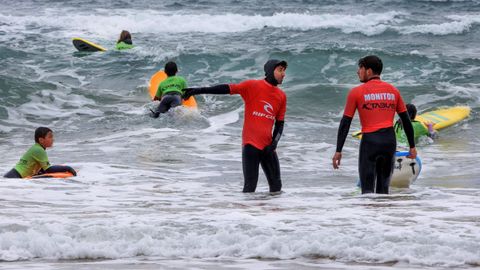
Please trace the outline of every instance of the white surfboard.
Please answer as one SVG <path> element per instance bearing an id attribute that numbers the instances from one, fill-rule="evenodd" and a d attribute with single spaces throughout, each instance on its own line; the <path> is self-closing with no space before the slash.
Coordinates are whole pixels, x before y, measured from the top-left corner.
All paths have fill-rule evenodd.
<path id="1" fill-rule="evenodd" d="M 391 187 L 408 188 L 418 177 L 421 171 L 422 167 L 421 159 L 417 155 L 416 159 L 411 159 L 406 157 L 410 152 L 397 152 L 395 158 L 394 169 L 390 184 Z"/>
<path id="2" fill-rule="evenodd" d="M 414 159 L 406 158 L 409 152 L 405 152 L 396 152 L 393 174 L 390 183 L 390 187 L 404 188 L 408 188 L 418 177 L 421 171 L 422 167 L 421 159 L 418 156 Z M 357 186 L 361 187 L 360 179 L 357 182 Z"/>

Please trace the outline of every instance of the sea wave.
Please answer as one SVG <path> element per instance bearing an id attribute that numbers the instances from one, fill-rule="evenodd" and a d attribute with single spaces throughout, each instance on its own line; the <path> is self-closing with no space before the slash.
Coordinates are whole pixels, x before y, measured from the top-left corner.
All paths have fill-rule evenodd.
<path id="1" fill-rule="evenodd" d="M 229 33 L 244 32 L 269 28 L 275 28 L 303 31 L 318 29 L 334 29 L 346 34 L 355 33 L 360 33 L 368 36 L 379 35 L 387 31 L 393 31 L 403 35 L 421 33 L 438 35 L 459 34 L 467 32 L 476 24 L 480 23 L 480 14 L 452 15 L 445 15 L 442 19 L 446 22 L 440 23 L 424 23 L 417 21 L 419 16 L 397 11 L 392 11 L 383 13 L 349 14 L 332 13 L 314 14 L 308 12 L 300 13 L 276 13 L 270 16 L 258 15 L 247 15 L 231 13 L 217 15 L 207 14 L 165 14 L 150 10 L 145 11 L 133 10 L 117 11 L 113 14 L 105 14 L 99 11 L 87 14 L 79 13 L 73 14 L 56 10 L 50 10 L 43 14 L 32 16 L 0 15 L 0 21 L 5 22 L 0 28 L 3 31 L 15 31 L 30 32 L 42 29 L 43 33 L 49 33 L 49 28 L 52 33 L 63 31 L 66 36 L 84 35 L 113 38 L 118 34 L 119 29 L 128 29 L 132 32 L 149 34 L 162 33 L 188 33 L 192 32 L 207 33 Z"/>

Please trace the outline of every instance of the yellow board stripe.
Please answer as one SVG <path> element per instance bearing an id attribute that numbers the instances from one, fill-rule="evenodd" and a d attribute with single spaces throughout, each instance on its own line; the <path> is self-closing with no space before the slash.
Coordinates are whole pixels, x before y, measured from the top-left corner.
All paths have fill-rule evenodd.
<path id="1" fill-rule="evenodd" d="M 108 50 L 99 45 L 86 40 L 81 38 L 72 38 L 72 40 L 78 40 L 90 45 L 91 46 L 96 48 L 102 51 L 106 51 Z"/>

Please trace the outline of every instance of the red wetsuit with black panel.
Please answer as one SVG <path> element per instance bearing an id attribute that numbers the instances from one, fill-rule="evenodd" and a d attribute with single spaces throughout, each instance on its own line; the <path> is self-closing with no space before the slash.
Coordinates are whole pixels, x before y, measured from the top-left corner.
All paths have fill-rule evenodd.
<path id="1" fill-rule="evenodd" d="M 282 186 L 281 181 L 279 160 L 276 151 L 267 151 L 266 147 L 272 144 L 272 129 L 275 122 L 280 121 L 283 123 L 286 111 L 286 94 L 279 88 L 269 83 L 265 80 L 249 80 L 236 84 L 229 84 L 230 94 L 241 94 L 245 104 L 244 123 L 242 135 L 242 161 L 244 177 L 244 185 L 243 192 L 255 192 L 258 180 L 259 165 L 261 165 L 267 179 L 269 186 L 270 192 L 276 192 L 280 191 Z"/>
<path id="2" fill-rule="evenodd" d="M 390 181 L 393 169 L 396 147 L 396 139 L 393 125 L 395 113 L 401 113 L 406 112 L 406 107 L 402 98 L 399 92 L 394 86 L 379 79 L 372 79 L 365 83 L 352 89 L 347 98 L 347 102 L 345 107 L 344 116 L 352 118 L 358 109 L 362 130 L 362 140 L 360 145 L 359 158 L 359 173 L 362 189 L 362 193 L 388 193 Z"/>

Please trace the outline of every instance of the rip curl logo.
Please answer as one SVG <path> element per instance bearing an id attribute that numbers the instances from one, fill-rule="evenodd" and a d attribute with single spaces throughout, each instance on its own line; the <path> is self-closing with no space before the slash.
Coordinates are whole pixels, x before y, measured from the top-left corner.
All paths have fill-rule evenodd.
<path id="1" fill-rule="evenodd" d="M 265 111 L 269 114 L 273 114 L 273 106 L 269 103 L 265 101 L 262 100 L 261 102 L 265 103 L 264 108 Z"/>
<path id="2" fill-rule="evenodd" d="M 263 106 L 263 108 L 266 113 L 255 111 L 252 114 L 252 115 L 260 117 L 263 117 L 271 120 L 275 120 L 275 116 L 273 114 L 273 106 L 269 103 L 263 100 L 260 102 L 262 102 L 266 105 Z"/>

